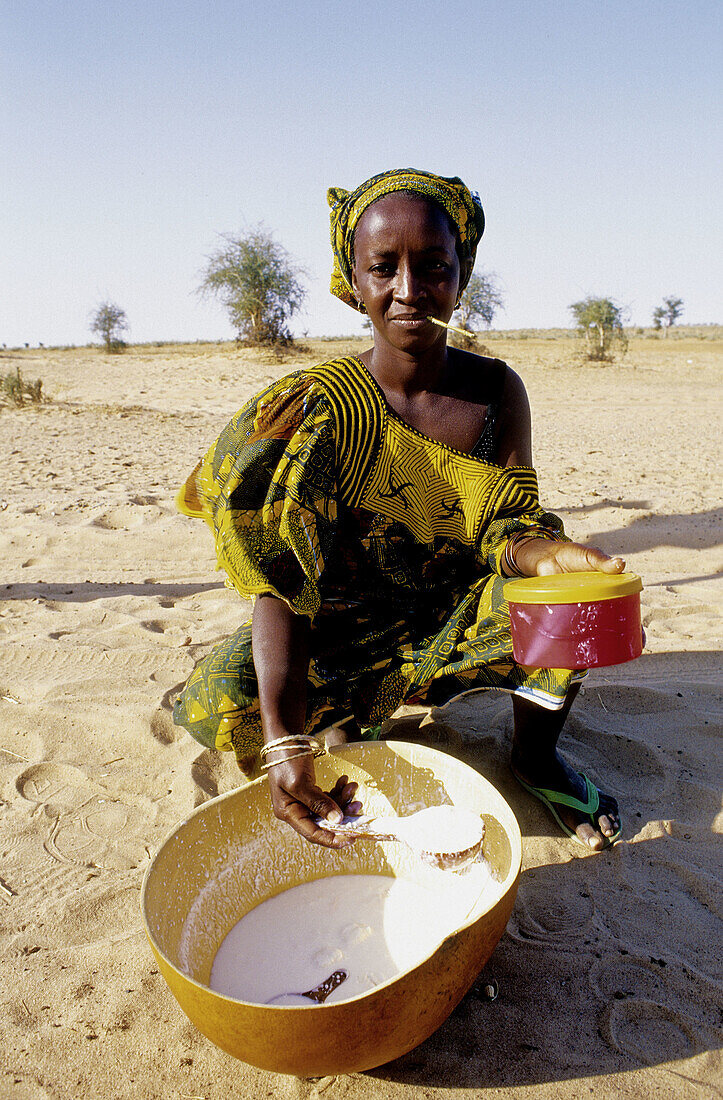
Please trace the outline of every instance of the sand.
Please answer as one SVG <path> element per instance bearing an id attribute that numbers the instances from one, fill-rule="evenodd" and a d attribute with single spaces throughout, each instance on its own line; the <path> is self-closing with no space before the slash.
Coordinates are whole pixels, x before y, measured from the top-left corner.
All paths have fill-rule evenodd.
<path id="1" fill-rule="evenodd" d="M 639 661 L 591 673 L 562 740 L 567 755 L 621 799 L 625 842 L 596 856 L 560 836 L 542 807 L 517 787 L 506 769 L 511 711 L 505 696 L 468 696 L 439 711 L 409 711 L 396 722 L 401 736 L 410 723 L 447 724 L 463 735 L 458 753 L 497 785 L 516 811 L 523 832 L 524 868 L 514 915 L 483 976 L 500 984 L 496 1001 L 470 994 L 436 1035 L 402 1059 L 367 1074 L 301 1081 L 248 1067 L 217 1049 L 191 1027 L 164 984 L 145 941 L 138 903 L 142 874 L 165 834 L 195 806 L 241 781 L 232 759 L 205 751 L 170 721 L 171 700 L 199 657 L 247 616 L 248 606 L 222 585 L 206 528 L 175 513 L 174 491 L 233 411 L 273 376 L 355 345 L 317 341 L 304 359 L 280 361 L 231 346 L 143 347 L 112 358 L 93 350 L 4 352 L 2 374 L 20 364 L 27 378 L 41 377 L 53 402 L 40 407 L 0 409 L 2 448 L 0 630 L 0 901 L 3 978 L 0 1011 L 0 1096 L 20 1100 L 96 1098 L 259 1097 L 385 1100 L 467 1096 L 569 1098 L 588 1096 L 709 1098 L 721 1094 L 716 1002 L 720 1000 L 720 784 L 715 741 L 719 726 L 719 554 L 717 430 L 723 344 L 719 339 L 633 339 L 627 358 L 611 367 L 579 366 L 570 341 L 489 337 L 489 346 L 521 371 L 531 396 L 541 496 L 576 536 L 623 556 L 644 579 L 643 605 L 648 645 Z"/>

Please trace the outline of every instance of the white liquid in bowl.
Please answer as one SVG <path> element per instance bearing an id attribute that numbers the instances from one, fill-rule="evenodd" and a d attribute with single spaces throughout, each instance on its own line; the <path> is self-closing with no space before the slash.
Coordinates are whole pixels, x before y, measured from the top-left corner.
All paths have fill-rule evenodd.
<path id="1" fill-rule="evenodd" d="M 361 994 L 424 960 L 448 935 L 464 924 L 474 909 L 499 889 L 486 863 L 480 861 L 461 876 L 440 872 L 440 888 L 431 890 L 406 880 L 380 875 L 341 875 L 316 880 L 290 889 L 256 906 L 231 929 L 218 949 L 212 968 L 209 986 L 216 992 L 245 1001 L 314 1007 L 316 1002 L 298 995 L 317 986 L 337 970 L 347 970 L 347 978 L 328 996 L 327 1004 Z"/>

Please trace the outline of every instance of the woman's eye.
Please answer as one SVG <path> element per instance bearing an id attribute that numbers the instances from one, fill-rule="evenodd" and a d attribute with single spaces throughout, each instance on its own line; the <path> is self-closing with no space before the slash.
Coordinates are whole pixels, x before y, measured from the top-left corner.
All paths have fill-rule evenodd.
<path id="1" fill-rule="evenodd" d="M 371 273 L 379 275 L 387 275 L 391 273 L 393 269 L 391 264 L 379 264 L 371 267 Z"/>

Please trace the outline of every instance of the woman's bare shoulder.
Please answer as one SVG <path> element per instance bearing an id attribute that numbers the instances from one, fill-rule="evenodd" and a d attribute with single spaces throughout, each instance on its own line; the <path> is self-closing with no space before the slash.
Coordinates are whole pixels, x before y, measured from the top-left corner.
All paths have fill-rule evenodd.
<path id="1" fill-rule="evenodd" d="M 507 364 L 505 364 L 505 372 L 504 383 L 502 393 L 502 399 L 503 405 L 513 405 L 522 403 L 529 408 L 529 401 L 524 383 L 519 374 Z"/>
<path id="2" fill-rule="evenodd" d="M 463 380 L 463 388 L 468 391 L 467 396 L 482 404 L 500 404 L 507 384 L 507 375 L 511 372 L 504 360 L 454 348 L 454 360 L 458 379 Z"/>
<path id="3" fill-rule="evenodd" d="M 498 460 L 502 466 L 520 465 L 532 466 L 531 414 L 529 400 L 523 380 L 516 371 L 507 366 L 500 405 L 498 448 Z"/>

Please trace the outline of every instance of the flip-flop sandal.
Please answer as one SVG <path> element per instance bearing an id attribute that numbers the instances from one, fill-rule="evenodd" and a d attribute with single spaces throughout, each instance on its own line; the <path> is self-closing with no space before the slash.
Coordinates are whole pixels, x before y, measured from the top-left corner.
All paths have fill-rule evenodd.
<path id="1" fill-rule="evenodd" d="M 528 792 L 544 804 L 564 833 L 590 851 L 592 850 L 588 844 L 580 838 L 574 830 L 570 829 L 560 817 L 555 808 L 555 804 L 565 806 L 587 815 L 592 828 L 597 828 L 596 823 L 593 816 L 599 808 L 600 800 L 600 795 L 598 790 L 585 773 L 577 773 L 585 784 L 588 801 L 584 802 L 571 795 L 549 789 L 535 787 L 527 783 L 513 771 L 516 781 Z M 605 842 L 601 851 L 615 843 L 620 837 L 622 830 L 622 826 L 611 837 L 604 837 Z"/>

